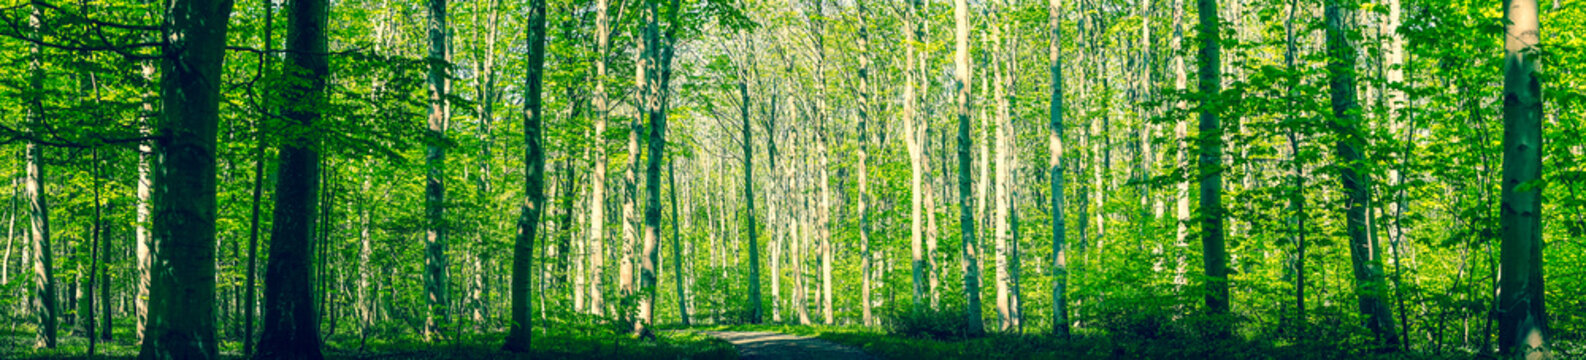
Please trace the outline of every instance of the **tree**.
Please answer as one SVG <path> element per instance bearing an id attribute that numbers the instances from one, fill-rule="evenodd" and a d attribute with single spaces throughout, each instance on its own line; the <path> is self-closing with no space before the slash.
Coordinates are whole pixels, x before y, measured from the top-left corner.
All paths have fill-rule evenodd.
<path id="1" fill-rule="evenodd" d="M 446 198 L 445 193 L 446 132 L 449 120 L 449 104 L 447 97 L 451 86 L 448 78 L 449 54 L 446 0 L 427 0 L 429 19 L 426 23 L 429 41 L 427 84 L 429 95 L 425 165 L 426 171 L 425 186 L 425 260 L 423 277 L 428 311 L 425 321 L 425 339 L 432 339 L 440 334 L 445 323 L 450 322 L 446 249 L 447 245 L 447 233 L 445 219 Z"/>
<path id="2" fill-rule="evenodd" d="M 604 276 L 606 176 L 608 158 L 605 136 L 609 106 L 607 98 L 606 82 L 610 35 L 608 13 L 608 0 L 596 0 L 596 17 L 597 59 L 595 63 L 594 94 L 595 122 L 593 126 L 595 161 L 591 183 L 590 198 L 589 263 L 590 278 L 588 294 L 591 313 L 598 316 L 602 314 L 604 305 L 602 286 Z"/>
<path id="3" fill-rule="evenodd" d="M 925 303 L 927 260 L 922 237 L 924 197 L 928 195 L 924 185 L 925 170 L 923 164 L 925 155 L 923 148 L 925 122 L 920 122 L 916 112 L 917 95 L 916 90 L 920 74 L 914 67 L 920 62 L 916 60 L 921 34 L 917 21 L 920 4 L 920 0 L 909 0 L 904 22 L 905 50 L 905 84 L 903 96 L 903 120 L 905 129 L 904 134 L 910 156 L 911 188 L 911 216 L 910 220 L 912 265 L 913 304 L 915 313 L 923 311 Z"/>
<path id="4" fill-rule="evenodd" d="M 38 320 L 35 347 L 54 348 L 57 344 L 57 311 L 56 286 L 53 270 L 53 249 L 50 242 L 49 206 L 45 186 L 45 148 L 37 141 L 30 141 L 25 145 L 26 173 L 25 182 L 30 222 L 29 234 L 35 261 L 33 265 L 35 276 L 32 291 L 35 296 L 31 307 L 37 312 Z M 36 92 L 43 92 L 44 78 L 42 67 L 43 48 L 41 44 L 33 44 L 30 48 L 28 81 L 30 89 Z M 41 95 L 35 94 L 28 101 L 27 111 L 30 131 L 36 134 L 44 131 L 44 109 Z M 37 35 L 41 24 L 39 5 L 33 4 L 29 18 L 30 29 Z"/>
<path id="5" fill-rule="evenodd" d="M 226 29 L 233 2 L 226 0 L 174 0 L 169 6 L 162 26 L 161 63 L 161 118 L 154 134 L 163 138 L 154 145 L 156 169 L 153 180 L 153 258 L 146 325 L 139 357 L 143 359 L 213 359 L 218 357 L 215 321 L 215 252 L 216 138 L 219 116 L 220 72 L 224 59 Z"/>
<path id="6" fill-rule="evenodd" d="M 749 109 L 750 101 L 747 82 L 749 62 L 748 56 L 753 53 L 753 48 L 746 48 L 744 62 L 740 67 L 737 84 L 740 96 L 741 138 L 743 154 L 744 193 L 747 237 L 751 243 L 748 247 L 749 263 L 748 303 L 749 323 L 756 324 L 761 323 L 761 301 L 759 243 L 756 233 L 757 227 L 754 209 L 753 174 L 753 137 Z M 688 325 L 686 308 L 680 311 L 684 318 L 684 324 Z M 679 299 L 682 299 L 682 291 L 679 289 Z M 749 44 L 746 36 L 745 45 Z"/>
<path id="7" fill-rule="evenodd" d="M 245 313 L 243 347 L 242 355 L 246 356 L 253 354 L 256 308 L 257 253 L 260 228 L 261 202 L 263 191 L 266 157 L 266 132 L 263 125 L 266 117 L 262 117 L 255 122 L 256 139 L 254 175 L 252 193 L 247 269 L 245 281 L 246 291 L 244 303 Z M 139 246 L 143 246 L 143 238 L 144 197 L 146 197 L 146 159 L 140 153 L 139 212 Z M 264 51 L 269 52 L 272 47 L 272 26 L 274 14 L 274 0 L 265 0 L 264 33 Z M 269 68 L 269 63 L 272 57 L 265 54 L 260 54 L 259 67 L 258 71 L 262 74 Z M 269 91 L 266 89 L 261 91 L 261 97 L 268 99 Z M 140 266 L 144 266 L 140 260 Z"/>
<path id="8" fill-rule="evenodd" d="M 644 39 L 646 51 L 639 55 L 648 58 L 641 63 L 646 78 L 640 91 L 646 92 L 644 107 L 649 124 L 646 176 L 646 201 L 644 213 L 644 231 L 639 260 L 639 294 L 638 315 L 634 323 L 634 334 L 642 338 L 654 338 L 654 333 L 650 328 L 654 318 L 657 248 L 660 235 L 660 192 L 660 166 L 664 153 L 666 115 L 661 107 L 663 89 L 659 78 L 661 43 L 658 26 L 660 14 L 658 0 L 645 0 L 644 19 Z"/>
<path id="9" fill-rule="evenodd" d="M 1541 190 L 1543 138 L 1541 129 L 1543 112 L 1540 71 L 1541 67 L 1540 30 L 1537 1 L 1533 0 L 1505 0 L 1505 11 L 1503 111 L 1504 117 L 1502 203 L 1500 215 L 1501 231 L 1501 264 L 1498 276 L 1498 286 L 1499 352 L 1502 357 L 1510 359 L 1546 359 L 1551 357 L 1548 320 L 1544 305 L 1542 198 Z"/>
<path id="10" fill-rule="evenodd" d="M 1199 95 L 1201 99 L 1199 113 L 1199 159 L 1201 235 L 1206 282 L 1205 306 L 1212 314 L 1227 314 L 1230 303 L 1227 280 L 1227 269 L 1228 255 L 1225 249 L 1222 216 L 1222 131 L 1220 127 L 1218 97 L 1221 90 L 1221 71 L 1219 35 L 1220 21 L 1216 0 L 1198 0 L 1200 24 L 1198 31 L 1202 47 L 1199 53 Z M 1219 329 L 1219 336 L 1226 336 L 1228 329 Z"/>
<path id="11" fill-rule="evenodd" d="M 503 350 L 521 354 L 530 350 L 532 332 L 530 319 L 532 263 L 534 244 L 545 199 L 544 190 L 545 154 L 542 121 L 543 104 L 542 99 L 546 35 L 546 6 L 544 0 L 531 0 L 528 11 L 527 34 L 528 66 L 526 74 L 524 131 L 525 143 L 525 199 L 520 206 L 519 229 L 514 245 L 511 284 L 511 304 L 509 332 L 503 344 Z"/>
<path id="12" fill-rule="evenodd" d="M 1053 305 L 1052 322 L 1054 335 L 1065 338 L 1069 335 L 1068 306 L 1066 297 L 1067 285 L 1067 246 L 1065 242 L 1066 222 L 1063 209 L 1064 203 L 1063 182 L 1064 166 L 1062 158 L 1064 151 L 1062 135 L 1064 128 L 1063 116 L 1064 104 L 1062 62 L 1062 43 L 1061 0 L 1049 0 L 1049 25 L 1051 36 L 1049 43 L 1049 55 L 1051 78 L 1051 89 L 1049 113 L 1049 175 L 1051 199 L 1050 210 L 1052 233 L 1053 270 L 1054 277 L 1052 297 Z"/>
<path id="13" fill-rule="evenodd" d="M 971 74 L 969 58 L 969 12 L 967 0 L 954 0 L 954 10 L 956 27 L 955 34 L 956 50 L 955 55 L 954 88 L 956 92 L 956 110 L 958 121 L 957 155 L 959 164 L 958 175 L 958 189 L 960 201 L 960 219 L 963 277 L 963 289 L 966 298 L 965 313 L 968 330 L 971 335 L 977 335 L 984 332 L 980 306 L 980 272 L 978 263 L 979 251 L 975 235 L 972 191 L 970 151 L 971 147 L 969 99 Z"/>
<path id="14" fill-rule="evenodd" d="M 1376 336 L 1379 341 L 1389 347 L 1397 347 L 1399 343 L 1394 327 L 1390 308 L 1382 297 L 1384 288 L 1380 254 L 1369 216 L 1370 176 L 1364 172 L 1365 162 L 1361 149 L 1365 145 L 1359 125 L 1359 106 L 1356 99 L 1355 80 L 1355 50 L 1349 39 L 1352 22 L 1339 0 L 1327 0 L 1325 4 L 1327 49 L 1332 112 L 1336 119 L 1333 129 L 1342 135 L 1337 145 L 1339 160 L 1344 163 L 1340 167 L 1340 176 L 1346 197 L 1346 225 L 1350 240 L 1350 246 L 1359 310 L 1366 318 L 1366 325 Z"/>
<path id="15" fill-rule="evenodd" d="M 320 359 L 319 314 L 315 307 L 315 287 L 311 273 L 314 260 L 312 249 L 326 245 L 315 244 L 313 238 L 319 225 L 322 142 L 312 129 L 324 118 L 323 109 L 327 102 L 326 86 L 329 74 L 328 41 L 328 0 L 298 0 L 289 4 L 286 69 L 290 85 L 283 95 L 289 105 L 282 111 L 291 137 L 282 139 L 277 174 L 271 240 L 265 276 L 264 323 L 257 359 Z"/>
<path id="16" fill-rule="evenodd" d="M 858 174 L 858 194 L 857 204 L 859 215 L 859 221 L 861 276 L 861 289 L 862 325 L 873 325 L 871 292 L 872 288 L 871 279 L 873 272 L 870 235 L 871 231 L 870 214 L 866 207 L 869 195 L 868 162 L 868 150 L 869 136 L 867 126 L 870 111 L 868 82 L 870 69 L 868 27 L 864 2 L 856 2 L 858 23 L 857 33 L 859 50 L 858 89 L 859 106 L 858 111 L 858 145 L 859 149 L 857 170 Z"/>

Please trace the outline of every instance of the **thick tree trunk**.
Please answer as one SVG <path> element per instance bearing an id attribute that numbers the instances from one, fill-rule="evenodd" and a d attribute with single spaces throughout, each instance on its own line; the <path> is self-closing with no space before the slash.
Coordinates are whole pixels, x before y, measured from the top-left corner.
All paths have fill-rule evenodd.
<path id="1" fill-rule="evenodd" d="M 26 185 L 30 216 L 30 242 L 33 247 L 35 280 L 31 292 L 35 295 L 31 307 L 38 317 L 35 347 L 54 348 L 57 344 L 57 314 L 56 285 L 53 273 L 54 250 L 50 243 L 49 209 L 45 183 L 45 148 L 36 142 L 28 142 L 25 147 Z M 36 92 L 42 92 L 44 88 L 44 73 L 41 69 L 43 50 L 41 45 L 35 44 L 30 47 L 28 82 L 31 89 Z M 44 129 L 44 110 L 41 95 L 32 95 L 27 104 L 29 130 L 36 133 Z M 35 4 L 29 18 L 31 30 L 37 34 L 41 25 L 41 12 Z"/>
<path id="2" fill-rule="evenodd" d="M 1381 258 L 1370 219 L 1370 175 L 1362 171 L 1365 159 L 1360 148 L 1366 145 L 1361 135 L 1360 119 L 1355 87 L 1355 50 L 1347 35 L 1353 26 L 1352 18 L 1337 0 L 1325 1 L 1327 49 L 1332 110 L 1335 118 L 1334 127 L 1342 136 L 1337 145 L 1339 160 L 1344 164 L 1339 168 L 1347 203 L 1346 222 L 1360 313 L 1367 317 L 1366 325 L 1376 336 L 1378 341 L 1389 347 L 1397 347 L 1399 343 L 1394 327 L 1391 311 L 1383 297 Z"/>
<path id="3" fill-rule="evenodd" d="M 524 123 L 525 151 L 525 198 L 520 205 L 519 230 L 514 244 L 511 285 L 511 316 L 508 334 L 504 341 L 503 350 L 516 353 L 529 352 L 531 342 L 531 290 L 533 248 L 545 199 L 544 190 L 545 161 L 544 132 L 542 126 L 542 84 L 546 38 L 546 6 L 544 0 L 530 0 L 527 23 L 527 67 Z"/>
<path id="4" fill-rule="evenodd" d="M 958 189 L 960 201 L 960 223 L 963 273 L 963 290 L 965 294 L 965 318 L 968 333 L 973 336 L 984 333 L 984 326 L 982 321 L 980 299 L 980 287 L 979 250 L 975 232 L 974 199 L 970 197 L 972 191 L 970 151 L 971 147 L 969 98 L 971 81 L 969 35 L 970 16 L 967 0 L 954 0 L 956 54 L 955 55 L 954 88 L 956 92 L 956 115 L 958 119 L 958 144 L 957 148 L 958 172 Z"/>
<path id="5" fill-rule="evenodd" d="M 1061 0 L 1049 0 L 1049 26 L 1051 33 L 1049 44 L 1049 57 L 1051 77 L 1051 91 L 1049 109 L 1049 175 L 1051 199 L 1050 207 L 1054 277 L 1052 294 L 1053 310 L 1052 320 L 1053 334 L 1061 338 L 1067 338 L 1070 333 L 1070 325 L 1068 319 L 1068 306 L 1066 297 L 1068 272 L 1067 268 L 1066 221 L 1064 214 L 1064 167 L 1062 156 L 1065 150 L 1063 144 L 1064 121 L 1063 117 L 1064 105 L 1062 62 L 1062 41 Z"/>
<path id="6" fill-rule="evenodd" d="M 140 354 L 141 359 L 213 359 L 218 357 L 215 321 L 215 253 L 216 137 L 219 118 L 220 82 L 228 20 L 233 2 L 224 0 L 175 0 L 168 7 L 162 39 L 174 39 L 163 45 L 160 120 L 155 134 L 164 137 L 154 148 L 156 168 L 153 181 L 153 253 L 159 255 L 152 262 L 147 324 Z"/>
<path id="7" fill-rule="evenodd" d="M 1499 343 L 1500 354 L 1509 359 L 1545 359 L 1551 356 L 1546 312 L 1544 308 L 1542 202 L 1541 187 L 1533 185 L 1542 177 L 1542 126 L 1543 107 L 1539 73 L 1541 69 L 1540 30 L 1536 0 L 1505 0 L 1505 15 L 1508 21 L 1505 32 L 1504 99 L 1505 130 L 1503 144 L 1504 152 L 1501 213 L 1502 235 L 1498 297 Z"/>
<path id="8" fill-rule="evenodd" d="M 321 359 L 319 314 L 315 310 L 314 276 L 325 276 L 323 272 L 311 273 L 314 256 L 311 252 L 325 246 L 312 241 L 318 227 L 321 168 L 320 140 L 309 130 L 322 118 L 329 64 L 326 53 L 328 37 L 328 2 L 324 0 L 300 0 L 290 4 L 287 40 L 287 67 L 306 70 L 302 72 L 289 72 L 293 85 L 285 95 L 291 105 L 283 111 L 289 126 L 302 130 L 300 138 L 285 138 L 280 145 L 280 157 L 275 194 L 274 218 L 265 277 L 264 326 L 257 357 L 263 359 Z"/>

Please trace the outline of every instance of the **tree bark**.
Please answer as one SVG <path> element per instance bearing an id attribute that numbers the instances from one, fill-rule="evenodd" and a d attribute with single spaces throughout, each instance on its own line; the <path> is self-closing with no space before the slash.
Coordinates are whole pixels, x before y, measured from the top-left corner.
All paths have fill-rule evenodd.
<path id="1" fill-rule="evenodd" d="M 979 253 L 975 230 L 974 199 L 970 196 L 972 191 L 970 151 L 971 147 L 969 98 L 971 81 L 969 51 L 969 10 L 967 0 L 954 0 L 956 54 L 955 55 L 954 88 L 956 92 L 956 113 L 958 120 L 957 158 L 958 156 L 958 189 L 960 201 L 960 221 L 963 275 L 963 289 L 966 299 L 965 319 L 970 336 L 977 336 L 984 333 L 980 304 L 980 271 L 978 263 Z"/>
<path id="2" fill-rule="evenodd" d="M 424 288 L 427 309 L 424 336 L 427 341 L 442 335 L 442 329 L 450 320 L 448 308 L 449 302 L 449 286 L 446 250 L 448 233 L 445 222 L 445 189 L 446 135 L 449 119 L 449 104 L 447 98 L 450 87 L 447 73 L 449 65 L 447 10 L 447 0 L 427 0 L 427 9 L 430 17 L 426 23 L 429 43 L 427 82 L 428 88 L 428 113 L 426 137 L 425 236 Z"/>
<path id="3" fill-rule="evenodd" d="M 233 3 L 228 0 L 175 0 L 167 7 L 162 38 L 171 40 L 162 46 L 161 75 L 161 120 L 155 133 L 163 137 L 154 147 L 155 172 L 153 182 L 153 255 L 147 324 L 139 357 L 143 359 L 213 359 L 218 357 L 215 322 L 215 253 L 216 137 L 219 118 L 220 83 L 226 37 L 226 29 Z"/>
<path id="4" fill-rule="evenodd" d="M 905 86 L 903 90 L 903 111 L 904 135 L 908 148 L 911 167 L 911 235 L 913 310 L 918 314 L 924 310 L 926 292 L 928 284 L 926 279 L 927 261 L 923 240 L 923 220 L 925 188 L 923 183 L 925 175 L 923 165 L 923 136 L 925 124 L 916 113 L 917 90 L 919 73 L 915 66 L 920 62 L 916 60 L 919 45 L 920 33 L 917 20 L 920 9 L 920 0 L 909 0 L 904 22 L 905 50 Z"/>
<path id="5" fill-rule="evenodd" d="M 1202 47 L 1199 54 L 1199 90 L 1201 98 L 1199 121 L 1200 140 L 1199 145 L 1200 209 L 1202 220 L 1203 265 L 1207 277 L 1205 303 L 1210 313 L 1220 315 L 1228 313 L 1230 306 L 1227 278 L 1228 255 L 1225 249 L 1221 199 L 1223 170 L 1221 163 L 1223 145 L 1217 100 L 1221 89 L 1221 70 L 1219 37 L 1220 21 L 1216 0 L 1198 0 L 1199 26 L 1198 33 Z M 1219 328 L 1215 336 L 1225 337 L 1229 335 L 1230 328 Z"/>
<path id="6" fill-rule="evenodd" d="M 1498 293 L 1499 343 L 1500 355 L 1510 359 L 1546 359 L 1552 356 L 1544 301 L 1542 203 L 1541 187 L 1537 182 L 1541 179 L 1543 140 L 1541 131 L 1543 108 L 1540 76 L 1542 52 L 1539 47 L 1540 37 L 1538 7 L 1535 0 L 1506 0 L 1504 4 L 1507 21 L 1505 32 L 1504 103 L 1505 129 L 1503 143 L 1504 152 L 1501 213 L 1501 261 Z"/>
<path id="7" fill-rule="evenodd" d="M 867 127 L 869 119 L 869 51 L 868 26 L 866 20 L 867 15 L 864 2 L 856 2 L 858 23 L 857 33 L 859 50 L 858 93 L 859 104 L 858 113 L 858 192 L 857 206 L 859 214 L 861 278 L 861 323 L 866 326 L 873 325 L 871 292 L 872 288 L 871 277 L 874 271 L 871 256 L 870 232 L 871 228 L 869 213 L 866 207 L 869 195 L 868 184 L 868 150 L 869 136 Z"/>
<path id="8" fill-rule="evenodd" d="M 329 65 L 327 51 L 328 31 L 328 0 L 299 0 L 289 4 L 289 31 L 287 35 L 287 69 L 302 69 L 288 71 L 292 86 L 286 91 L 287 107 L 283 112 L 289 128 L 295 128 L 299 137 L 282 139 L 277 173 L 271 241 L 265 276 L 264 327 L 256 357 L 263 359 L 321 359 L 319 315 L 315 308 L 314 276 L 325 276 L 323 272 L 313 274 L 314 251 L 325 246 L 312 240 L 319 226 L 321 167 L 321 143 L 311 129 L 323 117 L 322 108 L 327 100 L 326 87 Z"/>
<path id="9" fill-rule="evenodd" d="M 602 280 L 604 280 L 605 240 L 606 179 L 608 156 L 605 136 L 609 109 L 605 84 L 607 73 L 607 63 L 609 55 L 609 37 L 608 0 L 596 0 L 596 27 L 597 49 L 596 72 L 594 82 L 594 102 L 595 114 L 593 136 L 594 161 L 589 208 L 590 213 L 589 256 L 589 282 L 588 287 L 589 307 L 592 314 L 599 316 L 603 315 L 604 299 L 602 292 Z"/>
<path id="10" fill-rule="evenodd" d="M 1385 286 L 1382 280 L 1381 257 L 1373 231 L 1369 213 L 1370 175 L 1362 172 L 1365 160 L 1360 147 L 1367 145 L 1361 134 L 1359 111 L 1355 87 L 1355 48 L 1348 38 L 1354 22 L 1338 0 L 1327 0 L 1325 5 L 1327 48 L 1332 111 L 1335 118 L 1334 130 L 1342 135 L 1337 145 L 1337 152 L 1341 162 L 1340 175 L 1346 198 L 1346 226 L 1350 241 L 1351 256 L 1360 313 L 1367 317 L 1366 325 L 1384 346 L 1397 348 L 1399 343 L 1394 327 L 1391 310 L 1382 297 Z"/>
<path id="11" fill-rule="evenodd" d="M 1053 266 L 1054 277 L 1052 295 L 1053 309 L 1052 322 L 1054 335 L 1066 339 L 1070 333 L 1070 327 L 1068 319 L 1068 306 L 1066 297 L 1068 272 L 1067 268 L 1066 221 L 1064 214 L 1064 167 L 1062 156 L 1065 150 L 1063 144 L 1064 118 L 1064 83 L 1062 69 L 1062 43 L 1063 39 L 1061 15 L 1062 11 L 1061 0 L 1049 0 L 1049 26 L 1051 33 L 1049 44 L 1049 57 L 1051 77 L 1051 89 L 1049 109 L 1049 175 L 1051 199 L 1050 210 L 1052 234 Z"/>
<path id="12" fill-rule="evenodd" d="M 50 243 L 49 207 L 45 185 L 45 148 L 35 140 L 25 145 L 26 185 L 30 216 L 30 242 L 33 246 L 35 279 L 31 293 L 35 294 L 31 307 L 38 317 L 35 347 L 46 348 L 55 348 L 57 344 L 57 315 L 59 311 L 56 296 L 56 284 L 53 272 L 54 251 Z M 27 99 L 29 132 L 40 133 L 45 126 L 43 101 L 40 94 L 44 89 L 44 73 L 42 69 L 43 50 L 41 45 L 35 43 L 30 49 L 28 82 L 30 87 L 36 94 Z M 38 33 L 42 24 L 39 6 L 34 4 L 29 19 L 31 31 Z"/>
<path id="13" fill-rule="evenodd" d="M 270 99 L 268 86 L 260 89 L 260 97 L 266 105 L 261 110 L 266 114 L 255 121 L 256 138 L 250 220 L 250 231 L 247 266 L 245 283 L 243 356 L 251 356 L 254 352 L 256 305 L 257 257 L 260 226 L 261 205 L 265 170 L 267 144 L 264 123 L 269 117 L 270 111 L 269 103 Z M 265 0 L 264 32 L 263 36 L 264 50 L 267 54 L 272 47 L 272 36 L 274 9 L 274 0 Z M 143 246 L 143 231 L 142 224 L 145 211 L 145 206 L 141 200 L 146 196 L 146 184 L 140 180 L 139 187 L 140 202 L 138 210 L 140 219 L 138 228 L 139 246 Z M 273 56 L 261 54 L 259 70 L 261 74 L 269 69 L 269 63 Z M 146 174 L 146 164 L 140 162 L 140 178 Z M 142 259 L 139 266 L 143 266 Z"/>
<path id="14" fill-rule="evenodd" d="M 511 285 L 511 316 L 508 336 L 504 339 L 503 350 L 515 353 L 529 352 L 531 342 L 531 285 L 534 238 L 538 234 L 541 214 L 545 201 L 544 189 L 545 163 L 544 135 L 542 125 L 542 93 L 546 35 L 546 6 L 544 0 L 530 0 L 526 30 L 527 35 L 527 66 L 524 127 L 525 148 L 525 198 L 520 206 L 519 231 L 514 242 Z"/>

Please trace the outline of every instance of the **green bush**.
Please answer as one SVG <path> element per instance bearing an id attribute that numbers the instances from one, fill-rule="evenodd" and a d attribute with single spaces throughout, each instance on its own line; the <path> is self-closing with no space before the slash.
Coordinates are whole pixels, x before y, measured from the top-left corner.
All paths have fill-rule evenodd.
<path id="1" fill-rule="evenodd" d="M 962 339 L 970 337 L 968 320 L 962 310 L 954 309 L 923 309 L 917 312 L 910 309 L 893 309 L 882 312 L 881 319 L 884 327 L 890 334 L 909 337 L 941 340 Z"/>

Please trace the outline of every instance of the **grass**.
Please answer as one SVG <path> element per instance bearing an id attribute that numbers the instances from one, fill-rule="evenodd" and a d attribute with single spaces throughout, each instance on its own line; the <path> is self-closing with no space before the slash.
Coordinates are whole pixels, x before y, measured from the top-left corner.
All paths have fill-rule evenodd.
<path id="1" fill-rule="evenodd" d="M 327 359 L 489 359 L 512 358 L 553 359 L 664 359 L 733 360 L 739 357 L 730 343 L 692 332 L 661 331 L 655 340 L 641 340 L 605 327 L 560 323 L 545 327 L 536 327 L 531 341 L 533 351 L 525 356 L 512 356 L 499 350 L 505 333 L 504 329 L 483 334 L 463 334 L 460 339 L 448 339 L 428 343 L 408 333 L 370 337 L 365 343 L 352 334 L 339 334 L 326 340 L 323 353 Z M 33 349 L 34 329 L 31 325 L 22 324 L 14 327 L 0 327 L 0 359 L 12 360 L 53 359 L 87 359 L 87 338 L 69 334 L 63 331 L 55 349 Z M 135 359 L 139 350 L 131 333 L 131 324 L 118 322 L 115 330 L 115 341 L 99 344 L 94 359 Z M 220 343 L 222 359 L 242 359 L 239 342 L 228 338 Z"/>
<path id="2" fill-rule="evenodd" d="M 991 334 L 983 337 L 953 340 L 943 340 L 892 335 L 879 328 L 771 325 L 735 325 L 693 328 L 699 330 L 728 331 L 769 331 L 814 337 L 859 348 L 882 359 L 915 360 L 960 359 L 992 360 L 1009 359 L 1295 359 L 1299 360 L 1348 359 L 1412 360 L 1419 359 L 1473 359 L 1473 355 L 1463 353 L 1438 355 L 1410 352 L 1385 354 L 1352 352 L 1334 344 L 1273 342 L 1256 339 L 1236 339 L 1220 341 L 1199 341 L 1181 338 L 1162 338 L 1148 339 L 1112 334 L 1096 329 L 1083 329 L 1067 340 L 1043 334 Z"/>

